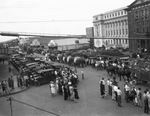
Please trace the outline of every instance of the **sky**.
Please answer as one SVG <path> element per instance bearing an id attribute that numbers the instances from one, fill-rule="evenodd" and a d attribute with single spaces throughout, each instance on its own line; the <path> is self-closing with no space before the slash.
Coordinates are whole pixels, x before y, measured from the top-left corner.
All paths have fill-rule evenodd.
<path id="1" fill-rule="evenodd" d="M 0 0 L 0 31 L 15 32 L 24 32 L 39 33 L 60 34 L 82 35 L 86 35 L 86 28 L 88 27 L 92 27 L 93 25 L 92 20 L 93 22 L 93 16 L 99 14 L 116 9 L 120 8 L 125 7 L 131 4 L 135 0 Z M 10 39 L 14 39 L 14 37 L 8 37 L 0 36 L 0 42 L 5 41 Z"/>

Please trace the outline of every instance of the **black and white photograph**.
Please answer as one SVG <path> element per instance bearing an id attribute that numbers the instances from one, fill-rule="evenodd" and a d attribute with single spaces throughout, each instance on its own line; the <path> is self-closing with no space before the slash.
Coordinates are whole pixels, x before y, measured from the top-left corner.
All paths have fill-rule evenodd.
<path id="1" fill-rule="evenodd" d="M 150 115 L 150 0 L 0 0 L 0 84 L 0 116 L 146 116 Z"/>

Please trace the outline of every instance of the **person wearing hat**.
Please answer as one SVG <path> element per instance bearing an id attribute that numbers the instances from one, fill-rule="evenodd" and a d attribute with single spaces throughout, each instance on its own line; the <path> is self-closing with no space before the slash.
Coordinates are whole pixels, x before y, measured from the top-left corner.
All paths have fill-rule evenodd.
<path id="1" fill-rule="evenodd" d="M 76 100 L 78 100 L 79 98 L 78 89 L 77 91 L 77 86 L 75 84 L 74 89 L 74 95 Z M 77 102 L 78 101 L 76 101 L 76 102 Z"/>
<path id="2" fill-rule="evenodd" d="M 67 85 L 64 84 L 62 87 L 63 91 L 64 100 L 67 100 L 68 98 L 68 90 Z"/>
<path id="3" fill-rule="evenodd" d="M 117 102 L 119 107 L 123 107 L 121 106 L 122 98 L 121 100 L 122 90 L 121 92 L 120 87 L 118 87 L 117 92 Z"/>
<path id="4" fill-rule="evenodd" d="M 127 81 L 126 82 L 124 86 L 125 99 L 128 104 L 129 101 L 129 96 L 130 88 Z"/>
<path id="5" fill-rule="evenodd" d="M 100 85 L 100 91 L 102 99 L 103 98 L 105 94 L 105 82 L 103 77 L 99 83 Z"/>

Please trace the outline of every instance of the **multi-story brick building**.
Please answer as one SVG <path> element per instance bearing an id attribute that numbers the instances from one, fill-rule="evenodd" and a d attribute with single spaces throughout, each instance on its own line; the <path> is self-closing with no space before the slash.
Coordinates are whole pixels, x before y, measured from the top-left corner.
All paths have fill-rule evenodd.
<path id="1" fill-rule="evenodd" d="M 96 47 L 101 47 L 103 45 L 109 48 L 110 47 L 124 47 L 124 48 L 128 47 L 129 43 L 128 42 L 128 21 L 127 12 L 125 11 L 126 7 L 122 8 L 110 11 L 103 14 L 100 14 L 93 16 L 94 33 L 94 37 L 96 37 L 100 39 L 95 39 L 95 43 L 97 43 Z"/>
<path id="2" fill-rule="evenodd" d="M 136 0 L 131 4 L 129 5 L 127 9 L 128 15 L 129 31 L 129 45 L 130 51 L 137 52 L 144 52 L 146 50 L 149 54 L 150 52 L 150 0 Z"/>

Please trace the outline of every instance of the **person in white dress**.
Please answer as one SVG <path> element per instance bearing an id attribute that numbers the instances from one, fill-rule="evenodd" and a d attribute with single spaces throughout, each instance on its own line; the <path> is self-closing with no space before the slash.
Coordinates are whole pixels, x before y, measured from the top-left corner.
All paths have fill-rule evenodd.
<path id="1" fill-rule="evenodd" d="M 51 82 L 49 86 L 50 86 L 51 95 L 54 96 L 56 92 L 54 82 Z"/>

